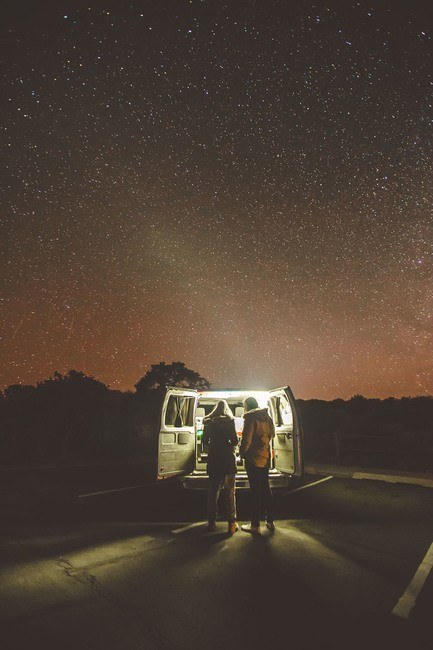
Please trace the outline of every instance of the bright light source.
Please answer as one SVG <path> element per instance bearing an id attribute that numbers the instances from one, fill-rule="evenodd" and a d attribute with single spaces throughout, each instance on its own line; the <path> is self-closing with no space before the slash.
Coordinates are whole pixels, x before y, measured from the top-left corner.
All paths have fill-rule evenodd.
<path id="1" fill-rule="evenodd" d="M 253 397 L 257 400 L 259 407 L 263 408 L 267 406 L 269 399 L 269 391 L 259 390 L 253 390 L 249 391 L 241 390 L 219 390 L 215 391 L 204 391 L 199 393 L 200 398 L 220 399 L 242 401 L 248 397 Z"/>

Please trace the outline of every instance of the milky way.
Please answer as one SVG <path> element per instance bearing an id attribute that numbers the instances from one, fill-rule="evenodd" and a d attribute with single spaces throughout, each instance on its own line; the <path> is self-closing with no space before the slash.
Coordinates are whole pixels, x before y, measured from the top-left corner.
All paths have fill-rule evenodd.
<path id="1" fill-rule="evenodd" d="M 289 383 L 299 397 L 419 395 L 433 392 L 432 173 L 432 43 L 427 2 L 294 2 L 269 0 L 219 2 L 215 0 L 70 2 L 16 2 L 2 17 L 1 128 L 2 156 L 2 385 L 35 382 L 72 368 L 91 374 L 117 389 L 131 389 L 153 362 L 181 360 L 210 380 L 214 387 L 273 387 Z"/>

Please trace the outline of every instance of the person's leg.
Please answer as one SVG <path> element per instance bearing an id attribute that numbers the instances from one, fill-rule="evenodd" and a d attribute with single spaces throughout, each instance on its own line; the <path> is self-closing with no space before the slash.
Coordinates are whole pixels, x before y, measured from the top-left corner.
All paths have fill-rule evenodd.
<path id="1" fill-rule="evenodd" d="M 252 464 L 247 462 L 245 464 L 250 486 L 251 500 L 251 525 L 254 527 L 259 527 L 260 521 L 261 498 L 260 477 L 257 472 L 257 470 L 261 469 Z"/>
<path id="2" fill-rule="evenodd" d="M 209 476 L 208 488 L 207 507 L 207 513 L 208 521 L 210 525 L 215 524 L 217 513 L 217 508 L 219 495 L 220 491 L 221 481 L 221 477 L 217 476 Z"/>
<path id="3" fill-rule="evenodd" d="M 237 517 L 236 508 L 235 483 L 235 474 L 231 475 L 226 475 L 224 478 L 224 491 L 226 510 L 227 518 L 229 523 L 235 522 Z"/>
<path id="4" fill-rule="evenodd" d="M 273 506 L 273 495 L 269 483 L 269 468 L 264 468 L 262 479 L 262 488 L 263 502 L 265 507 L 266 519 L 267 524 L 273 525 L 274 521 Z"/>

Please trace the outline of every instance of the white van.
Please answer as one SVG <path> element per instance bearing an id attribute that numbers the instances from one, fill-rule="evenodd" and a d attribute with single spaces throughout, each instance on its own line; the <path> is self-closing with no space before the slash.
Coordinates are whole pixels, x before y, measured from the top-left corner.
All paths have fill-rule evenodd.
<path id="1" fill-rule="evenodd" d="M 289 387 L 265 391 L 230 390 L 200 391 L 171 387 L 166 390 L 162 406 L 158 444 L 158 478 L 162 479 L 176 476 L 180 477 L 185 488 L 192 489 L 206 489 L 208 477 L 206 472 L 207 454 L 201 443 L 203 431 L 203 421 L 220 399 L 227 400 L 235 419 L 237 434 L 241 436 L 243 425 L 243 400 L 249 396 L 255 397 L 261 408 L 267 407 L 275 425 L 275 437 L 273 441 L 273 451 L 269 475 L 271 487 L 285 487 L 292 476 L 303 476 L 302 429 L 293 393 Z M 237 464 L 236 487 L 248 489 L 249 485 L 243 460 L 237 454 Z"/>

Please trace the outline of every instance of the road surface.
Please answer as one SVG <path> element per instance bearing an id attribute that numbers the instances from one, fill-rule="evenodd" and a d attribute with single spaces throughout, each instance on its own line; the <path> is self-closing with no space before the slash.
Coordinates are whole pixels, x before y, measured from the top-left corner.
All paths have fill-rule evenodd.
<path id="1" fill-rule="evenodd" d="M 204 522 L 205 494 L 188 492 L 172 481 L 148 485 L 141 474 L 114 477 L 97 471 L 49 470 L 42 472 L 0 472 L 3 525 L 0 541 L 3 571 L 0 587 L 1 650 L 36 648 L 127 650 L 155 649 L 292 648 L 433 648 L 430 620 L 433 610 L 433 490 L 424 487 L 348 479 L 307 476 L 276 497 L 277 530 L 255 538 L 241 531 L 227 538 L 225 521 L 219 522 L 216 533 L 207 532 Z M 248 521 L 249 493 L 238 493 L 239 520 Z"/>

